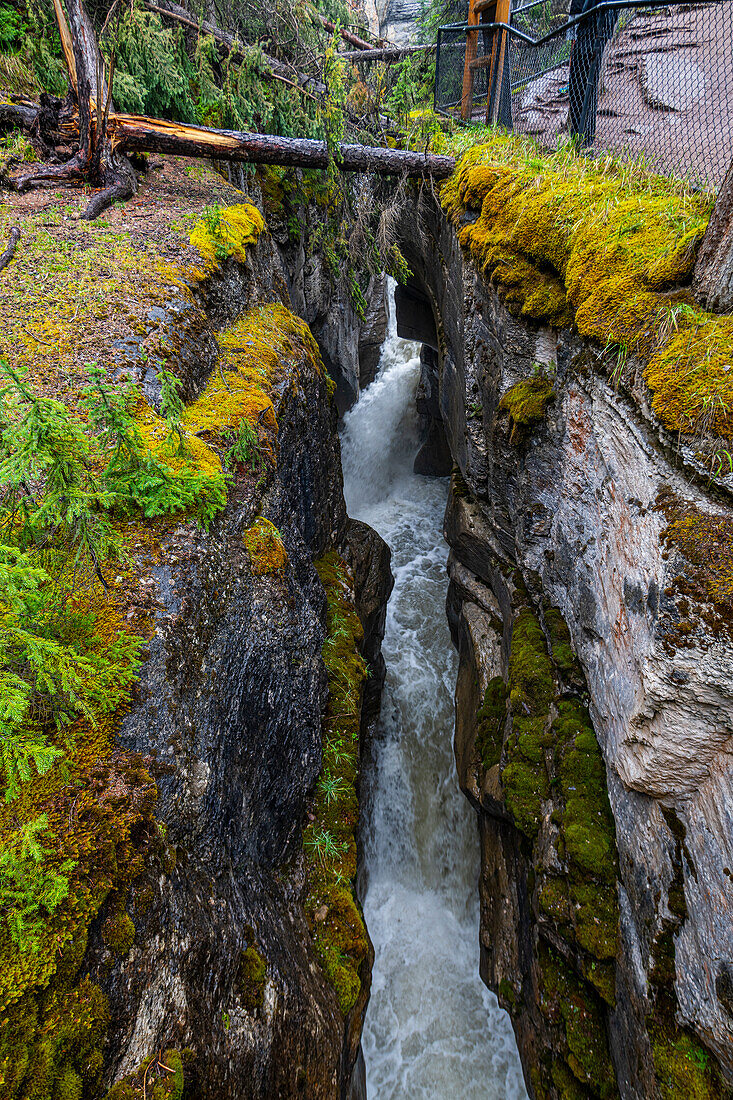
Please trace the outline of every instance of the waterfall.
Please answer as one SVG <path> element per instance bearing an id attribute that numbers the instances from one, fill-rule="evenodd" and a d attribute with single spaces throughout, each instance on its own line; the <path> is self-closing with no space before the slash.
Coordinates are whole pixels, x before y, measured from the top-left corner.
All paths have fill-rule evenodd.
<path id="1" fill-rule="evenodd" d="M 447 547 L 442 537 L 447 481 L 414 475 L 411 468 L 418 444 L 414 396 L 420 373 L 419 346 L 397 338 L 392 283 L 389 328 L 376 378 L 344 420 L 342 446 L 346 499 L 350 514 L 371 524 L 391 546 L 395 588 L 389 604 L 383 651 L 388 668 L 379 729 L 362 781 L 365 803 L 363 835 L 366 890 L 363 905 L 376 956 L 363 1040 L 369 1100 L 527 1100 L 511 1023 L 478 975 L 478 841 L 475 814 L 459 790 L 453 758 L 453 695 L 457 664 L 445 617 Z"/>

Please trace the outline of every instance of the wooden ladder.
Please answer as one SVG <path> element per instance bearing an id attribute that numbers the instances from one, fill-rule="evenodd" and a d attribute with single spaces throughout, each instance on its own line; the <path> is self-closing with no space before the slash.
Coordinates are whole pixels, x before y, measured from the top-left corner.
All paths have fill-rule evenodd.
<path id="1" fill-rule="evenodd" d="M 511 0 L 469 0 L 468 24 L 461 105 L 461 116 L 464 121 L 470 121 L 473 111 L 473 90 L 475 73 L 480 69 L 489 68 L 489 82 L 486 105 L 485 121 L 488 125 L 497 122 L 506 52 L 506 31 L 499 29 L 493 31 L 491 53 L 478 59 L 478 37 L 482 23 L 510 23 Z"/>

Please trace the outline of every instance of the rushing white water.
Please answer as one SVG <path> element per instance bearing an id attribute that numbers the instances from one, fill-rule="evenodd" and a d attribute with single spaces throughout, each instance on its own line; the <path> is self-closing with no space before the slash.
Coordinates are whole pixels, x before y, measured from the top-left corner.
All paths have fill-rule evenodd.
<path id="1" fill-rule="evenodd" d="M 447 481 L 414 476 L 411 465 L 417 448 L 414 395 L 419 376 L 418 345 L 397 339 L 393 306 L 378 376 L 345 419 L 342 441 L 346 498 L 350 514 L 372 524 L 391 546 L 396 581 L 388 612 L 383 650 L 388 668 L 379 730 L 372 761 L 364 777 L 367 822 L 364 832 L 366 881 L 365 914 L 376 952 L 372 992 L 363 1035 L 369 1100 L 525 1100 L 526 1096 L 511 1024 L 478 975 L 478 841 L 474 813 L 458 788 L 452 750 L 453 704 L 456 661 L 445 617 L 447 548 L 441 536 Z"/>

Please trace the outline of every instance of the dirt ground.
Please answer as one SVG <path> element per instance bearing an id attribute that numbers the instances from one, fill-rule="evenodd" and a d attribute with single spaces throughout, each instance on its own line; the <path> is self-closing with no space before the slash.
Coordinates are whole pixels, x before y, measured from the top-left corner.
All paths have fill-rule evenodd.
<path id="1" fill-rule="evenodd" d="M 222 176 L 200 161 L 174 157 L 150 157 L 146 171 L 140 174 L 139 192 L 127 202 L 115 204 L 92 223 L 78 218 L 88 201 L 90 188 L 38 189 L 21 195 L 4 189 L 0 206 L 0 251 L 4 248 L 10 226 L 20 227 L 21 236 L 13 259 L 0 274 L 0 327 L 3 355 L 15 369 L 27 370 L 40 391 L 65 399 L 81 386 L 89 360 L 112 365 L 130 343 L 153 352 L 158 330 L 151 312 L 166 283 L 176 281 L 176 272 L 201 260 L 190 245 L 190 235 L 204 208 L 246 201 Z"/>

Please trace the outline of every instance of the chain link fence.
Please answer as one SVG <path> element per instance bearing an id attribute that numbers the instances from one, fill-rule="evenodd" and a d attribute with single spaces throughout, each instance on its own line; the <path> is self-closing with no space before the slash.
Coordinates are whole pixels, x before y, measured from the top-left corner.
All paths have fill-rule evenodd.
<path id="1" fill-rule="evenodd" d="M 501 67 L 491 55 L 495 24 L 479 24 L 470 100 L 465 112 L 474 123 L 486 121 L 488 88 L 493 87 L 490 118 L 520 133 L 532 135 L 543 147 L 552 148 L 573 133 L 591 155 L 607 151 L 626 157 L 642 157 L 651 168 L 686 178 L 701 186 L 718 187 L 733 157 L 733 0 L 646 5 L 637 0 L 605 1 L 579 15 L 571 14 L 569 0 L 541 0 L 514 6 Z M 466 22 L 440 28 L 437 47 L 435 109 L 460 118 L 465 90 Z"/>

